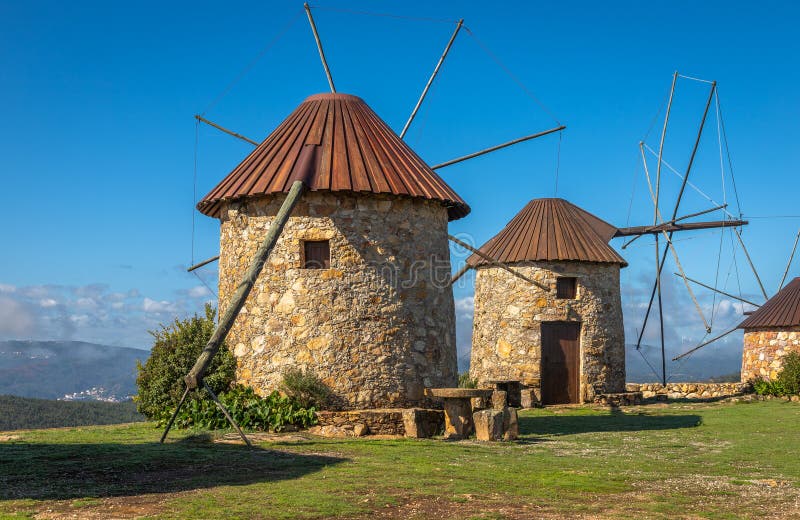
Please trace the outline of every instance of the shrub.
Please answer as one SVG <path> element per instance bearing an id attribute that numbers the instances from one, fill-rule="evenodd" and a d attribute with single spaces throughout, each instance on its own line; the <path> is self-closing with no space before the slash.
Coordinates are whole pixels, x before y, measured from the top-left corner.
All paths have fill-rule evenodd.
<path id="1" fill-rule="evenodd" d="M 776 380 L 779 381 L 787 394 L 800 394 L 800 353 L 792 352 L 783 357 L 783 368 Z"/>
<path id="2" fill-rule="evenodd" d="M 162 325 L 160 330 L 150 331 L 155 340 L 149 357 L 144 365 L 137 363 L 138 377 L 137 375 L 138 395 L 134 397 L 139 412 L 152 420 L 164 420 L 172 413 L 185 389 L 183 379 L 193 366 L 215 329 L 215 309 L 208 303 L 205 308 L 205 316 L 198 315 L 182 320 L 176 318 L 173 323 L 167 326 Z M 235 376 L 235 359 L 230 351 L 223 344 L 210 363 L 204 379 L 214 392 L 219 394 L 229 388 Z M 190 403 L 201 398 L 196 393 L 192 393 Z"/>
<path id="3" fill-rule="evenodd" d="M 459 388 L 468 388 L 472 389 L 477 388 L 477 380 L 471 379 L 468 371 L 463 373 L 459 374 L 458 385 Z"/>
<path id="4" fill-rule="evenodd" d="M 304 408 L 308 408 L 315 407 L 320 409 L 324 407 L 331 395 L 331 390 L 317 375 L 310 371 L 304 371 L 301 369 L 290 368 L 284 372 L 280 388 L 286 395 L 295 400 Z"/>
<path id="5" fill-rule="evenodd" d="M 236 385 L 229 390 L 219 395 L 220 402 L 224 405 L 238 425 L 244 429 L 281 431 L 290 425 L 306 428 L 316 423 L 315 409 L 303 407 L 296 401 L 289 397 L 282 396 L 276 391 L 263 398 L 257 395 L 251 387 Z M 222 429 L 230 427 L 226 418 L 209 396 L 203 395 L 204 399 L 194 399 L 184 406 L 175 421 L 175 425 L 180 428 L 193 427 L 211 429 Z"/>
<path id="6" fill-rule="evenodd" d="M 753 381 L 753 390 L 760 395 L 769 395 L 780 396 L 800 394 L 800 354 L 793 352 L 786 355 L 783 359 L 783 368 L 774 381 L 770 381 L 762 378 L 758 378 Z"/>

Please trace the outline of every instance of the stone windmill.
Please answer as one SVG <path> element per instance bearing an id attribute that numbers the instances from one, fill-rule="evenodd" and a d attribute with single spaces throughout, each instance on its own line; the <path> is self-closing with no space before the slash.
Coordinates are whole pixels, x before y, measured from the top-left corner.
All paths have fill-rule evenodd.
<path id="1" fill-rule="evenodd" d="M 280 207 L 293 180 L 301 179 L 308 190 L 291 215 L 227 338 L 237 360 L 237 380 L 265 394 L 277 388 L 285 370 L 292 367 L 313 371 L 332 389 L 335 408 L 413 407 L 422 404 L 424 387 L 454 385 L 457 378 L 453 292 L 446 282 L 450 274 L 447 222 L 467 215 L 471 208 L 357 96 L 333 93 L 310 96 L 197 205 L 201 213 L 220 219 L 219 308 L 227 308 L 246 269 Z"/>

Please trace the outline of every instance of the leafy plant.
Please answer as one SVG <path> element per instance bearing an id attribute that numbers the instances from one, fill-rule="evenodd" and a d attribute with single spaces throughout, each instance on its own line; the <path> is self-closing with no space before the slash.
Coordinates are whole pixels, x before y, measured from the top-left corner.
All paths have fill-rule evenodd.
<path id="1" fill-rule="evenodd" d="M 756 394 L 761 395 L 765 395 L 782 396 L 786 395 L 785 389 L 779 380 L 772 381 L 762 378 L 758 378 L 753 381 L 753 389 Z"/>
<path id="2" fill-rule="evenodd" d="M 280 388 L 285 394 L 298 402 L 302 407 L 306 408 L 315 407 L 320 409 L 324 407 L 331 395 L 331 390 L 318 376 L 309 370 L 305 372 L 301 369 L 290 368 L 284 372 Z"/>
<path id="3" fill-rule="evenodd" d="M 472 389 L 477 388 L 477 380 L 470 378 L 468 371 L 463 373 L 459 374 L 458 385 L 459 388 L 468 388 Z"/>
<path id="4" fill-rule="evenodd" d="M 306 428 L 317 423 L 314 407 L 303 407 L 295 400 L 276 391 L 265 397 L 258 396 L 251 387 L 236 385 L 229 390 L 219 395 L 220 401 L 239 425 L 243 429 L 281 431 L 290 425 Z M 221 411 L 210 398 L 192 400 L 184 406 L 175 421 L 175 425 L 180 428 L 196 427 L 210 429 L 222 429 L 230 427 L 227 420 Z"/>
<path id="5" fill-rule="evenodd" d="M 780 396 L 800 394 L 800 354 L 793 352 L 786 355 L 783 359 L 783 368 L 775 379 L 770 381 L 763 378 L 758 378 L 753 381 L 753 388 L 755 392 L 760 395 L 767 395 Z"/>
<path id="6" fill-rule="evenodd" d="M 785 390 L 787 394 L 800 394 L 800 355 L 796 352 L 792 352 L 783 357 L 783 368 L 778 376 L 777 381 L 779 381 Z"/>
<path id="7" fill-rule="evenodd" d="M 176 318 L 173 323 L 167 326 L 162 325 L 160 330 L 150 331 L 155 340 L 149 357 L 144 365 L 137 363 L 138 377 L 137 375 L 138 395 L 134 397 L 138 411 L 150 419 L 161 420 L 169 416 L 176 406 L 185 388 L 183 378 L 191 369 L 214 331 L 216 310 L 207 303 L 204 317 L 198 315 L 182 320 Z M 204 380 L 216 394 L 222 392 L 230 387 L 235 375 L 235 358 L 223 344 L 219 351 L 213 358 L 205 375 Z M 193 399 L 188 404 L 192 407 Z"/>

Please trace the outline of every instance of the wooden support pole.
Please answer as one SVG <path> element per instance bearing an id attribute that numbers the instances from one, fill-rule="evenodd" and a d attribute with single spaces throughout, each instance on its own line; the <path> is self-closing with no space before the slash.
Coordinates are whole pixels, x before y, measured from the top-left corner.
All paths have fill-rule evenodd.
<path id="1" fill-rule="evenodd" d="M 448 283 L 449 286 L 451 286 L 468 271 L 473 267 L 468 264 L 465 264 L 459 271 L 452 276 L 450 281 Z"/>
<path id="2" fill-rule="evenodd" d="M 701 348 L 718 340 L 730 334 L 738 329 L 738 326 L 704 342 L 692 349 L 672 359 L 672 361 L 676 361 L 680 359 L 693 353 Z"/>
<path id="3" fill-rule="evenodd" d="M 306 188 L 302 181 L 298 180 L 293 183 L 287 196 L 271 224 L 269 229 L 250 266 L 238 286 L 225 313 L 221 318 L 212 336 L 198 358 L 194 366 L 184 379 L 188 389 L 198 388 L 202 382 L 206 369 L 223 342 L 245 302 L 255 282 L 278 239 L 294 207 L 298 203 Z"/>
<path id="4" fill-rule="evenodd" d="M 688 281 L 674 245 L 666 232 L 662 230 L 662 233 L 666 240 L 668 248 L 669 248 L 673 255 L 674 260 L 680 272 L 680 275 L 684 282 L 686 288 L 695 306 L 697 311 L 703 322 L 707 333 L 711 333 L 711 328 L 708 323 L 700 306 Z"/>
<path id="5" fill-rule="evenodd" d="M 458 239 L 452 235 L 448 235 L 448 238 L 455 243 L 474 253 L 488 262 L 492 265 L 503 269 L 515 276 L 543 290 L 549 291 L 549 288 L 538 282 L 512 269 L 506 264 L 495 259 L 483 252 Z"/>
<path id="6" fill-rule="evenodd" d="M 167 424 L 163 433 L 160 439 L 160 443 L 164 443 L 167 436 L 175 420 L 187 397 L 189 392 L 189 388 L 187 386 L 176 408 Z"/>
<path id="7" fill-rule="evenodd" d="M 220 409 L 228 421 L 237 431 L 248 447 L 252 448 L 252 445 L 249 440 L 243 432 L 239 426 L 221 402 L 217 396 L 205 381 L 201 381 L 203 386 L 219 409 Z"/>
<path id="8" fill-rule="evenodd" d="M 326 59 L 316 25 L 313 18 L 310 7 L 308 3 L 304 3 L 304 8 L 306 12 L 313 34 L 319 53 L 321 61 L 325 71 L 331 92 L 336 94 L 336 91 L 329 67 Z"/>
<path id="9" fill-rule="evenodd" d="M 256 141 L 248 138 L 242 135 L 227 129 L 213 122 L 206 119 L 199 115 L 193 116 L 199 121 L 203 122 L 221 131 L 237 138 L 245 141 L 255 146 L 260 144 Z"/>
<path id="10" fill-rule="evenodd" d="M 218 255 L 213 257 L 196 264 L 187 268 L 187 272 L 191 272 L 199 268 L 209 264 L 218 260 L 219 260 L 220 256 Z"/>
<path id="11" fill-rule="evenodd" d="M 434 80 L 438 73 L 440 68 L 443 63 L 463 24 L 463 19 L 460 19 L 457 23 L 456 28 L 446 46 L 435 67 L 433 72 L 425 86 L 411 114 L 404 126 L 399 136 L 402 140 L 403 139 L 423 102 Z"/>
<path id="12" fill-rule="evenodd" d="M 435 170 L 471 159 L 480 156 L 523 142 L 547 135 L 556 132 L 566 129 L 566 126 L 562 125 L 561 126 L 548 130 L 516 139 L 476 152 L 432 166 L 431 169 Z"/>
<path id="13" fill-rule="evenodd" d="M 759 275 L 758 274 L 754 264 L 744 243 L 738 231 L 734 227 L 734 231 L 739 242 L 745 254 L 746 258 L 757 281 L 764 297 L 768 301 L 769 297 L 766 292 Z"/>
<path id="14" fill-rule="evenodd" d="M 798 245 L 798 240 L 800 240 L 800 230 L 798 230 L 794 243 L 786 268 L 784 272 L 778 288 L 779 292 L 782 288 L 789 271 L 792 261 Z"/>
<path id="15" fill-rule="evenodd" d="M 675 88 L 679 72 L 675 71 L 673 76 L 666 113 L 659 145 L 658 160 L 656 174 L 656 182 L 654 204 L 655 208 L 654 213 L 654 225 L 657 224 L 657 219 L 659 216 L 660 178 L 664 145 L 669 117 L 674 96 Z"/>
<path id="16" fill-rule="evenodd" d="M 660 346 L 662 361 L 662 385 L 666 388 L 666 362 L 664 328 L 663 306 L 662 301 L 662 295 L 660 269 L 657 274 L 656 281 L 658 300 L 660 331 Z M 656 261 L 658 261 L 659 249 L 659 235 L 655 235 L 655 249 Z"/>
<path id="17" fill-rule="evenodd" d="M 660 234 L 665 231 L 672 233 L 677 232 L 719 228 L 738 227 L 748 225 L 749 221 L 737 220 L 731 220 L 687 223 L 683 224 L 677 224 L 678 220 L 666 222 L 655 226 L 638 226 L 623 228 L 619 228 L 613 238 L 628 236 L 651 234 L 655 235 Z"/>
<path id="18" fill-rule="evenodd" d="M 693 279 L 687 276 L 686 279 L 691 282 L 718 293 L 723 295 L 729 297 L 756 307 L 760 307 L 760 305 L 740 297 L 718 289 Z M 681 276 L 681 274 L 677 273 L 672 273 L 677 276 Z"/>
<path id="19" fill-rule="evenodd" d="M 677 216 L 680 204 L 698 148 L 709 110 L 716 88 L 716 82 L 713 82 L 699 127 L 697 136 L 691 153 L 689 162 L 677 198 L 671 219 L 674 220 Z M 659 262 L 657 258 L 657 280 L 653 287 L 641 330 L 636 345 L 636 350 L 640 349 L 641 343 L 659 283 L 662 270 L 667 258 L 668 250 L 666 246 Z M 673 232 L 671 230 L 668 236 L 671 240 Z"/>

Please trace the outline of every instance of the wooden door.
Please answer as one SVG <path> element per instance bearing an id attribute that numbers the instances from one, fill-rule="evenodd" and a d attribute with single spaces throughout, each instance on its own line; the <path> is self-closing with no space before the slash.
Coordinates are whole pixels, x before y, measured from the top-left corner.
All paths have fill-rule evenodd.
<path id="1" fill-rule="evenodd" d="M 541 392 L 543 404 L 562 404 L 579 402 L 580 338 L 580 322 L 541 322 Z"/>

